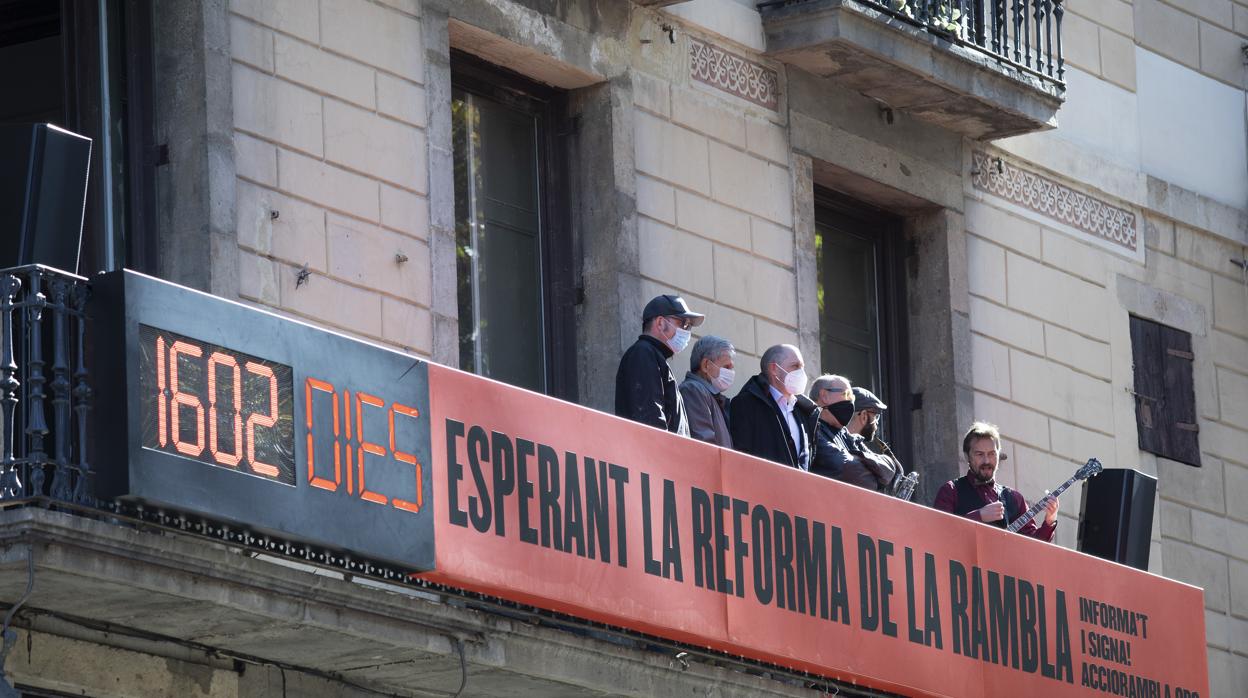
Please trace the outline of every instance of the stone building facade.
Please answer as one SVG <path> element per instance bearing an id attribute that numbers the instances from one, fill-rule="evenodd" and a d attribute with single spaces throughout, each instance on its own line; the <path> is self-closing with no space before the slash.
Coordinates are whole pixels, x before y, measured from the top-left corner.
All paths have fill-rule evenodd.
<path id="1" fill-rule="evenodd" d="M 736 345 L 739 377 L 753 373 L 765 347 L 789 342 L 803 349 L 809 372 L 850 372 L 827 357 L 837 302 L 870 306 L 875 374 L 850 378 L 876 387 L 892 404 L 891 441 L 924 476 L 920 499 L 961 471 L 960 435 L 972 418 L 1000 424 L 1005 442 L 1002 481 L 1032 497 L 1058 484 L 1090 456 L 1159 478 L 1149 571 L 1204 587 L 1211 693 L 1238 696 L 1248 684 L 1248 138 L 1245 125 L 1248 4 L 1241 0 L 1066 0 L 1063 20 L 1064 84 L 943 62 L 952 49 L 891 16 L 856 9 L 894 34 L 850 42 L 898 41 L 888 60 L 917 65 L 933 85 L 980 84 L 992 106 L 987 117 L 921 103 L 866 79 L 808 51 L 778 49 L 800 4 L 760 8 L 748 0 L 670 2 L 515 0 L 171 0 L 157 4 L 152 18 L 153 140 L 168 147 L 168 163 L 155 171 L 156 275 L 458 367 L 464 356 L 463 244 L 457 226 L 455 103 L 465 64 L 547 90 L 559 116 L 554 153 L 564 169 L 552 186 L 562 251 L 544 259 L 546 390 L 609 411 L 617 356 L 635 339 L 642 304 L 656 293 L 678 292 L 708 318 L 698 332 L 726 337 Z M 1160 457 L 1139 447 L 1132 316 L 1189 333 L 1200 466 Z M 847 209 L 863 224 L 850 236 L 869 247 L 859 260 L 875 269 L 868 297 L 836 284 L 822 257 Z M 1063 499 L 1057 543 L 1075 548 L 1080 498 L 1078 485 Z M 278 695 L 272 671 L 266 685 L 166 695 Z M 14 654 L 9 673 L 35 685 L 46 670 Z M 49 688 L 97 690 L 89 674 Z M 170 682 L 195 673 L 169 664 Z M 688 352 L 671 360 L 683 374 Z M 127 695 L 158 695 L 150 685 Z"/>

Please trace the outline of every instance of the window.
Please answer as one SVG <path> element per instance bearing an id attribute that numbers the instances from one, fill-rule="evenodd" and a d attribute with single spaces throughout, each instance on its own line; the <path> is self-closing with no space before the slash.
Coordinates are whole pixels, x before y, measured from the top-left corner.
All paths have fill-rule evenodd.
<path id="1" fill-rule="evenodd" d="M 822 370 L 846 376 L 852 384 L 872 390 L 889 408 L 880 420 L 886 441 L 894 434 L 908 434 L 910 413 L 909 372 L 904 302 L 903 241 L 901 220 L 828 190 L 815 190 L 816 248 Z M 909 440 L 890 444 L 904 463 L 909 463 Z"/>
<path id="2" fill-rule="evenodd" d="M 1140 449 L 1173 460 L 1195 466 L 1201 466 L 1193 383 L 1193 355 L 1190 334 L 1143 318 L 1130 316 L 1130 329 L 1132 344 L 1137 425 Z"/>
<path id="3" fill-rule="evenodd" d="M 452 133 L 454 168 L 460 367 L 488 377 L 571 400 L 575 400 L 575 360 L 571 303 L 566 292 L 570 273 L 570 247 L 562 214 L 568 206 L 555 198 L 564 192 L 560 139 L 563 96 L 559 91 L 532 83 L 458 52 L 452 52 Z"/>
<path id="4" fill-rule="evenodd" d="M 152 179 L 151 167 L 150 98 L 149 4 L 141 0 L 0 0 L 0 65 L 7 67 L 0 74 L 0 123 L 28 123 L 49 122 L 93 139 L 79 272 L 83 274 L 126 266 L 148 272 L 155 271 L 154 235 L 149 235 Z"/>

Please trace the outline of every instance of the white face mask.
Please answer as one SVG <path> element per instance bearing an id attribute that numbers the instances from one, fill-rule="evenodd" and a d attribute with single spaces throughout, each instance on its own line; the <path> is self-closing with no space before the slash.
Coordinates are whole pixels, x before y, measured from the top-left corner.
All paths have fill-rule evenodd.
<path id="1" fill-rule="evenodd" d="M 798 395 L 803 393 L 807 385 L 808 378 L 803 369 L 799 368 L 792 371 L 787 371 L 784 380 L 785 390 L 791 395 Z M 785 370 L 777 365 L 781 372 Z"/>
<path id="2" fill-rule="evenodd" d="M 728 368 L 720 367 L 719 373 L 711 382 L 713 387 L 719 392 L 725 392 L 733 385 L 735 378 L 735 374 L 734 370 Z"/>
<path id="3" fill-rule="evenodd" d="M 680 353 L 689 343 L 691 336 L 691 331 L 677 327 L 674 336 L 666 341 L 667 346 L 675 353 Z"/>

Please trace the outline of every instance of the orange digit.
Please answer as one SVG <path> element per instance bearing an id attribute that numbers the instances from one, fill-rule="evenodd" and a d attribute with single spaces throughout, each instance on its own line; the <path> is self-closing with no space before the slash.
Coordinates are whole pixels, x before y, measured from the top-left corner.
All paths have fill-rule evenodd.
<path id="1" fill-rule="evenodd" d="M 414 466 L 416 478 L 415 483 L 415 504 L 395 497 L 391 501 L 396 508 L 415 513 L 419 512 L 423 503 L 422 480 L 422 467 L 413 454 L 400 451 L 395 446 L 395 411 L 414 419 L 419 419 L 419 410 L 396 402 L 392 406 L 389 412 L 390 438 L 390 448 L 396 459 Z"/>
<path id="2" fill-rule="evenodd" d="M 345 460 L 348 465 L 347 470 L 347 486 L 349 495 L 354 493 L 353 481 L 354 482 L 352 463 L 353 463 L 353 449 L 351 445 L 352 433 L 352 428 L 350 398 L 350 391 L 344 388 L 343 401 L 345 432 Z"/>
<path id="3" fill-rule="evenodd" d="M 278 477 L 280 471 L 276 466 L 256 460 L 255 452 L 255 429 L 257 425 L 266 428 L 274 426 L 277 422 L 278 402 L 277 381 L 272 369 L 264 365 L 248 361 L 245 366 L 247 371 L 268 379 L 269 397 L 269 415 L 264 415 L 253 413 L 247 417 L 246 425 L 247 459 L 253 471 L 267 477 Z M 309 448 L 309 467 L 311 464 L 311 448 Z M 311 407 L 309 399 L 308 410 L 310 421 Z"/>
<path id="4" fill-rule="evenodd" d="M 201 348 L 184 341 L 180 340 L 174 342 L 169 351 L 170 381 L 173 397 L 170 407 L 171 417 L 171 429 L 175 446 L 178 452 L 197 458 L 203 452 L 205 444 L 204 425 L 204 409 L 201 401 L 197 396 L 181 392 L 179 388 L 178 373 L 178 355 L 183 354 L 197 358 L 202 357 L 203 352 Z M 180 431 L 180 406 L 194 407 L 196 414 L 196 439 L 194 443 L 182 441 Z"/>
<path id="5" fill-rule="evenodd" d="M 365 500 L 384 505 L 388 503 L 388 498 L 383 495 L 367 490 L 365 484 L 365 459 L 366 453 L 384 457 L 387 452 L 383 446 L 366 441 L 364 435 L 362 419 L 362 403 L 378 407 L 384 407 L 385 402 L 376 397 L 357 391 L 356 400 L 357 438 L 359 439 L 358 474 L 360 497 Z"/>
<path id="6" fill-rule="evenodd" d="M 236 359 L 229 355 L 215 351 L 209 358 L 207 366 L 208 375 L 209 421 L 209 436 L 208 445 L 210 451 L 217 462 L 230 467 L 236 467 L 242 458 L 243 452 L 242 444 L 243 440 L 241 412 L 241 373 Z M 232 367 L 233 407 L 233 427 L 234 441 L 232 454 L 219 450 L 217 405 L 216 398 L 216 365 L 223 365 Z"/>
<path id="7" fill-rule="evenodd" d="M 167 422 L 168 398 L 166 394 L 166 360 L 165 356 L 166 344 L 164 337 L 158 335 L 156 341 L 156 366 L 158 389 L 157 399 L 158 403 L 158 438 L 159 444 L 162 448 L 168 445 Z"/>
<path id="8" fill-rule="evenodd" d="M 308 376 L 305 383 L 306 422 L 308 431 L 307 442 L 307 469 L 309 482 L 312 486 L 336 492 L 341 482 L 341 467 L 339 441 L 339 411 L 336 391 L 332 384 Z M 322 391 L 330 394 L 333 407 L 334 453 L 334 468 L 335 478 L 331 480 L 316 476 L 314 470 L 313 443 L 313 406 L 312 393 L 314 389 Z"/>

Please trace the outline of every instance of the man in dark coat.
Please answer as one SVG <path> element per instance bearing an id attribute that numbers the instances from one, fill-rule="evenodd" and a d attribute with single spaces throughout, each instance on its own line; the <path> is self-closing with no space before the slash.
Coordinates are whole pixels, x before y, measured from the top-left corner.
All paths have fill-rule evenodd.
<path id="1" fill-rule="evenodd" d="M 790 345 L 777 345 L 765 350 L 761 360 L 761 372 L 750 379 L 730 403 L 730 431 L 734 449 L 768 460 L 804 470 L 809 470 L 814 451 L 813 438 L 819 410 L 812 401 L 803 394 L 807 379 L 801 354 L 797 347 Z"/>
<path id="2" fill-rule="evenodd" d="M 841 376 L 825 375 L 818 378 L 812 383 L 810 394 L 815 403 L 822 408 L 816 439 L 819 448 L 812 472 L 872 490 L 883 491 L 891 482 L 897 471 L 891 461 L 867 449 L 863 440 L 846 429 L 856 412 L 855 395 L 849 380 Z"/>
<path id="3" fill-rule="evenodd" d="M 644 308 L 642 322 L 643 332 L 622 357 L 617 371 L 615 413 L 619 416 L 686 436 L 690 434 L 687 418 L 676 379 L 667 362 L 669 358 L 685 348 L 691 336 L 690 329 L 703 323 L 704 315 L 692 312 L 684 300 L 679 295 L 662 295 L 654 298 Z"/>

